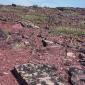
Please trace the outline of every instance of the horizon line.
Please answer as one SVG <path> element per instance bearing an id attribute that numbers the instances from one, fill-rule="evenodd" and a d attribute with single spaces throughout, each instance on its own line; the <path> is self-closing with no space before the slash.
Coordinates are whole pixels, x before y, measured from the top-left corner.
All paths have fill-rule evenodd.
<path id="1" fill-rule="evenodd" d="M 36 5 L 39 7 L 44 8 L 44 7 L 51 8 L 63 7 L 64 9 L 64 7 L 67 8 L 85 8 L 85 7 L 79 7 L 67 6 L 58 6 L 54 7 L 48 6 L 41 6 L 37 4 L 33 4 Z M 7 6 L 12 6 L 12 4 L 16 4 L 16 6 L 29 7 L 34 6 L 32 5 L 22 5 L 14 3 L 8 4 L 1 4 L 0 2 L 0 5 Z"/>

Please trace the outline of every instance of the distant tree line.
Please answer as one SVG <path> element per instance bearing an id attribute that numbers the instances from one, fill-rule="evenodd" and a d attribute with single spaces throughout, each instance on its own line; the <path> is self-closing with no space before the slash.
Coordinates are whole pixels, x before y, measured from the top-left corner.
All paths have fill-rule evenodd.
<path id="1" fill-rule="evenodd" d="M 16 4 L 12 4 L 13 7 L 16 7 Z"/>

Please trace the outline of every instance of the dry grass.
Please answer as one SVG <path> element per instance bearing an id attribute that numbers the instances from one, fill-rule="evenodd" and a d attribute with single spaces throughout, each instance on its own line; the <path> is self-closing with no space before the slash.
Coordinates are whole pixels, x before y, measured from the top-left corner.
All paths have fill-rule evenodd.
<path id="1" fill-rule="evenodd" d="M 64 27 L 56 27 L 58 28 L 54 28 L 53 33 L 56 34 L 66 34 L 70 35 L 68 34 L 80 36 L 82 35 L 85 35 L 85 30 L 84 29 L 76 28 Z"/>

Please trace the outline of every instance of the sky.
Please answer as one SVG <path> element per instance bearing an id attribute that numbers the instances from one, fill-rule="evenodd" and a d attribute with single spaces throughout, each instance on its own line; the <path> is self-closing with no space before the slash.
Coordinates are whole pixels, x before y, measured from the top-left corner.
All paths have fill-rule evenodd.
<path id="1" fill-rule="evenodd" d="M 85 0 L 0 0 L 0 4 L 7 5 L 9 5 L 13 3 L 18 5 L 29 6 L 35 5 L 49 7 L 76 7 L 85 8 Z"/>

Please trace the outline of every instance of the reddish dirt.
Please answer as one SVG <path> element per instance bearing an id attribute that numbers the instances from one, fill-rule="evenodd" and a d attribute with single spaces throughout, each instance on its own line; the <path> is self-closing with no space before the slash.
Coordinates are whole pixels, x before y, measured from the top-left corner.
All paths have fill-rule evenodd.
<path id="1" fill-rule="evenodd" d="M 15 31 L 19 30 L 23 28 L 20 23 L 16 23 L 6 22 L 0 22 L 0 29 L 5 29 L 7 31 L 11 31 L 9 32 L 14 31 Z"/>
<path id="2" fill-rule="evenodd" d="M 28 61 L 30 57 L 30 53 L 31 53 L 29 49 L 25 50 L 27 49 L 23 49 L 15 51 L 7 49 L 0 49 L 0 85 L 20 85 L 18 83 L 12 74 L 11 71 L 15 65 L 23 64 L 24 63 L 28 62 Z"/>
<path id="3" fill-rule="evenodd" d="M 18 83 L 12 74 L 11 71 L 15 65 L 16 65 L 28 62 L 30 56 L 30 52 L 31 53 L 29 49 L 26 50 L 26 49 L 17 50 L 17 51 L 9 49 L 10 48 L 3 48 L 6 46 L 3 45 L 1 49 L 0 47 L 0 85 L 20 85 Z M 10 32 L 14 31 L 18 31 L 19 29 L 23 29 L 22 28 L 21 24 L 19 24 L 15 23 L 15 24 L 7 22 L 0 22 L 0 28 L 6 30 Z M 3 43 L 3 40 L 2 43 L 4 44 L 6 43 Z M 0 46 L 2 45 L 0 42 L 1 45 Z"/>

